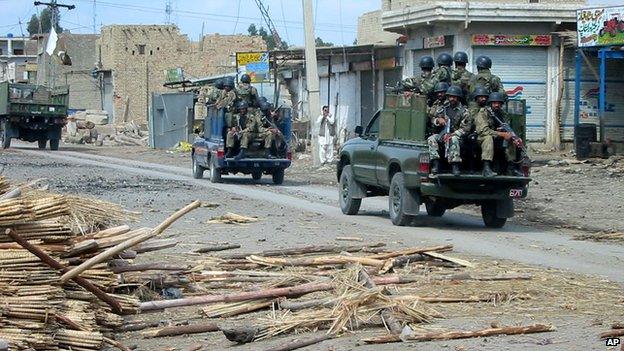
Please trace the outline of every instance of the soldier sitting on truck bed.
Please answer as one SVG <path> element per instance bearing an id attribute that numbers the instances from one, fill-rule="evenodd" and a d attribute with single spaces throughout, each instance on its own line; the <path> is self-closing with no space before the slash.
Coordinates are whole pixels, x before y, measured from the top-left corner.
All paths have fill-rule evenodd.
<path id="1" fill-rule="evenodd" d="M 446 102 L 446 92 L 450 85 L 444 82 L 440 82 L 435 85 L 434 92 L 436 99 L 428 109 L 428 115 L 431 121 L 435 120 L 436 113 Z"/>
<path id="2" fill-rule="evenodd" d="M 232 110 L 234 106 L 234 103 L 237 98 L 236 94 L 234 90 L 234 81 L 233 77 L 226 77 L 223 84 L 224 88 L 223 89 L 220 97 L 215 106 L 219 109 L 225 108 L 228 110 Z"/>
<path id="3" fill-rule="evenodd" d="M 435 112 L 435 117 L 432 122 L 437 129 L 436 134 L 431 135 L 428 139 L 429 151 L 431 163 L 431 173 L 436 175 L 439 171 L 439 161 L 440 157 L 439 150 L 439 143 L 445 142 L 445 155 L 451 165 L 453 174 L 457 176 L 460 175 L 460 165 L 462 161 L 460 154 L 460 150 L 461 138 L 471 131 L 473 124 L 472 120 L 466 108 L 459 100 L 463 95 L 460 87 L 456 86 L 450 86 L 446 93 L 448 101 Z"/>
<path id="4" fill-rule="evenodd" d="M 283 134 L 279 128 L 283 121 L 279 117 L 277 113 L 273 108 L 272 104 L 266 101 L 262 102 L 261 100 L 260 104 L 259 109 L 265 123 L 265 125 L 273 135 L 273 140 L 275 144 L 275 149 L 280 150 L 285 140 Z"/>
<path id="5" fill-rule="evenodd" d="M 480 109 L 475 118 L 476 128 L 478 135 L 478 140 L 482 150 L 482 154 L 481 158 L 484 164 L 483 171 L 483 175 L 489 177 L 497 175 L 491 170 L 491 165 L 494 155 L 494 138 L 502 138 L 507 164 L 507 174 L 514 176 L 524 176 L 520 169 L 520 163 L 516 162 L 517 156 L 517 147 L 511 142 L 512 134 L 508 132 L 502 131 L 500 123 L 496 120 L 495 116 L 503 123 L 508 122 L 507 114 L 502 108 L 506 96 L 498 92 L 494 92 L 489 95 L 489 107 L 485 107 Z"/>
<path id="6" fill-rule="evenodd" d="M 246 151 L 251 141 L 255 139 L 263 139 L 265 151 L 265 157 L 271 158 L 270 148 L 273 141 L 273 133 L 265 127 L 261 116 L 258 111 L 250 112 L 249 107 L 246 101 L 242 100 L 237 103 L 237 109 L 238 113 L 234 119 L 234 126 L 229 129 L 227 136 L 227 144 L 229 157 L 231 157 L 231 150 L 234 148 L 237 138 L 240 145 L 240 152 L 234 157 L 237 161 L 246 157 Z"/>
<path id="7" fill-rule="evenodd" d="M 422 71 L 420 76 L 416 77 L 412 77 L 404 79 L 401 83 L 403 90 L 408 91 L 419 93 L 428 97 L 432 94 L 436 81 L 435 77 L 431 74 L 434 67 L 434 59 L 430 56 L 425 56 L 420 59 L 419 65 Z"/>
<path id="8" fill-rule="evenodd" d="M 258 107 L 258 93 L 256 88 L 251 85 L 251 77 L 247 74 L 243 74 L 240 79 L 240 82 L 236 89 L 236 94 L 238 99 L 246 101 L 250 107 Z"/>

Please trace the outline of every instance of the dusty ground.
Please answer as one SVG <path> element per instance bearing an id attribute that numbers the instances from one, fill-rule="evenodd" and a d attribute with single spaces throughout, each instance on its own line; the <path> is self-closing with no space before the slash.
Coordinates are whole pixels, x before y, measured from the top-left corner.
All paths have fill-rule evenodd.
<path id="1" fill-rule="evenodd" d="M 4 175 L 19 180 L 30 180 L 43 177 L 49 178 L 51 189 L 94 196 L 121 204 L 129 209 L 143 212 L 143 219 L 136 226 L 154 226 L 175 210 L 196 199 L 221 204 L 215 208 L 200 208 L 174 225 L 162 238 L 176 238 L 181 242 L 177 247 L 141 256 L 141 260 L 189 264 L 200 259 L 200 255 L 189 252 L 208 242 L 241 242 L 245 251 L 289 247 L 333 242 L 335 236 L 360 236 L 369 241 L 385 241 L 392 247 L 423 245 L 420 241 L 398 242 L 393 227 L 382 230 L 371 227 L 356 227 L 335 219 L 322 217 L 314 211 L 299 211 L 269 202 L 261 202 L 183 181 L 168 180 L 113 171 L 104 167 L 88 166 L 46 158 L 45 154 L 35 157 L 10 151 L 1 153 L 0 159 L 5 165 Z M 598 333 L 608 330 L 611 323 L 624 321 L 624 303 L 621 285 L 603 279 L 519 264 L 511 261 L 455 254 L 476 263 L 479 272 L 528 272 L 535 276 L 533 280 L 509 283 L 481 283 L 429 284 L 409 288 L 415 293 L 430 296 L 446 296 L 457 293 L 476 294 L 488 291 L 530 296 L 530 300 L 517 300 L 500 303 L 448 304 L 432 306 L 448 318 L 435 320 L 428 328 L 482 329 L 494 322 L 503 325 L 514 325 L 538 323 L 551 323 L 557 327 L 557 332 L 522 336 L 497 337 L 411 345 L 355 346 L 361 338 L 379 335 L 380 329 L 362 331 L 310 347 L 305 350 L 399 350 L 415 348 L 425 350 L 590 350 L 607 349 L 597 337 Z M 194 343 L 204 344 L 207 351 L 216 347 L 243 350 L 265 349 L 295 338 L 288 336 L 238 347 L 228 342 L 217 332 L 188 337 L 144 339 L 136 332 L 119 336 L 129 345 L 137 345 L 140 350 L 184 349 Z M 113 154 L 122 157 L 171 165 L 188 166 L 188 155 L 130 148 L 78 149 L 79 151 L 101 154 Z M 329 169 L 307 177 L 312 169 L 304 162 L 296 162 L 286 178 L 303 184 L 309 181 L 327 184 L 335 178 Z M 253 226 L 238 226 L 206 224 L 207 219 L 228 212 L 233 212 L 263 219 Z M 195 307 L 133 317 L 139 319 L 185 321 L 200 318 Z M 560 167 L 539 167 L 535 177 L 544 190 L 534 192 L 546 196 L 561 196 L 554 192 L 559 187 L 546 187 L 547 180 L 563 179 L 555 174 Z M 242 323 L 253 323 L 268 312 L 260 312 L 242 318 Z M 599 173 L 603 171 L 588 164 L 580 164 L 579 168 Z M 589 213 L 594 203 L 578 209 L 578 213 Z M 560 193 L 575 185 L 562 182 Z M 617 181 L 611 191 L 611 195 L 617 192 L 622 183 Z M 567 210 L 576 211 L 571 205 Z M 611 207 L 619 203 L 612 201 Z"/>

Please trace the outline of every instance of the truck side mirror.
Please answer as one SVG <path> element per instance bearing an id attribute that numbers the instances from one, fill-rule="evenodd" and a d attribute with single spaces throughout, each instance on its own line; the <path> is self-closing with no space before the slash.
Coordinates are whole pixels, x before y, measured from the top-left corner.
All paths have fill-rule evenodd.
<path id="1" fill-rule="evenodd" d="M 363 132 L 363 130 L 362 126 L 356 126 L 354 131 L 356 135 L 361 136 Z"/>

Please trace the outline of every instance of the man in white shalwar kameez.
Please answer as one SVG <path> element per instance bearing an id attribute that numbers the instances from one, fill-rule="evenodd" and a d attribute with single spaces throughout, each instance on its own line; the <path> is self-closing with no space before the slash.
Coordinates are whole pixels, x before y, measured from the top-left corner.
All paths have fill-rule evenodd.
<path id="1" fill-rule="evenodd" d="M 333 162 L 334 145 L 335 127 L 334 128 L 335 118 L 329 112 L 329 106 L 322 106 L 322 114 L 317 119 L 316 124 L 319 128 L 318 140 L 319 144 L 319 153 L 321 165 Z"/>

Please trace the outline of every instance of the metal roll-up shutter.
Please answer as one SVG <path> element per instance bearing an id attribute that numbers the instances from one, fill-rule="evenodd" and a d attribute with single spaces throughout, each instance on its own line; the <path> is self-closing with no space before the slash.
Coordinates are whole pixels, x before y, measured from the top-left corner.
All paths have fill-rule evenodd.
<path id="1" fill-rule="evenodd" d="M 623 93 L 624 89 L 624 62 L 620 60 L 607 60 L 606 71 L 606 86 L 605 137 L 614 141 L 624 141 L 624 120 L 622 116 L 624 105 Z M 574 133 L 575 83 L 575 50 L 566 50 L 564 56 L 564 89 L 561 104 L 562 119 L 561 117 L 562 141 L 573 141 Z M 598 80 L 583 59 L 580 93 L 580 123 L 593 123 L 599 126 L 599 107 L 598 103 L 599 93 L 599 85 Z M 599 73 L 599 59 L 586 52 L 595 72 Z"/>
<path id="2" fill-rule="evenodd" d="M 485 55 L 491 58 L 493 63 L 492 72 L 500 77 L 510 99 L 525 99 L 527 110 L 527 140 L 532 141 L 545 141 L 547 99 L 546 94 L 547 72 L 547 48 L 539 47 L 474 47 L 473 52 L 473 60 L 480 55 Z"/>

